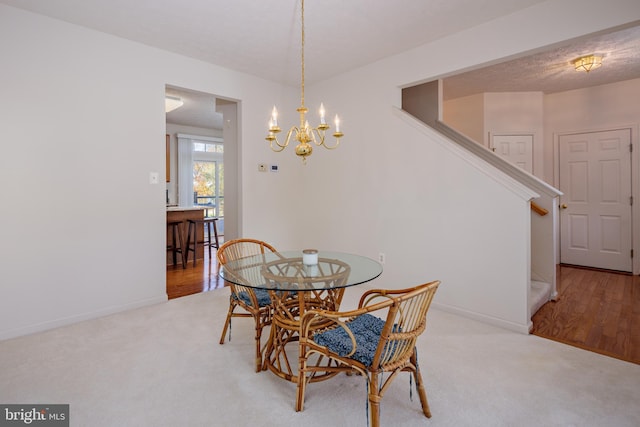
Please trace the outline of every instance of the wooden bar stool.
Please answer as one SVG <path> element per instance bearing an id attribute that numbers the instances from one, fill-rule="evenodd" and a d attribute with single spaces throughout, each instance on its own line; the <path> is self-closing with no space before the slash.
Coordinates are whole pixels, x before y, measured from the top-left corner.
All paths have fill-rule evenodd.
<path id="1" fill-rule="evenodd" d="M 181 254 L 182 267 L 186 269 L 186 261 L 185 256 L 187 252 L 185 250 L 183 233 L 182 228 L 183 221 L 168 221 L 167 224 L 167 228 L 171 237 L 171 244 L 167 244 L 167 251 L 172 251 L 173 262 L 174 266 L 177 265 L 177 253 Z"/>
<path id="2" fill-rule="evenodd" d="M 188 226 L 185 263 L 188 261 L 189 252 L 193 252 L 193 265 L 196 266 L 197 256 L 197 250 L 198 244 L 201 244 L 208 248 L 209 252 L 209 260 L 212 256 L 212 247 L 218 249 L 219 247 L 219 241 L 217 227 L 216 223 L 219 218 L 204 218 L 200 219 L 188 219 Z M 197 236 L 197 232 L 199 224 L 202 224 L 206 229 L 205 235 L 202 242 L 198 242 Z M 213 240 L 212 237 L 212 227 L 213 229 Z"/>

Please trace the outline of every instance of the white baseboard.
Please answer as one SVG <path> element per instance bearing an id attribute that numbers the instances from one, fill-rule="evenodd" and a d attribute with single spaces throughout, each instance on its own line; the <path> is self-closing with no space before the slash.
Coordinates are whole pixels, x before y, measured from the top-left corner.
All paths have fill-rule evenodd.
<path id="1" fill-rule="evenodd" d="M 490 316 L 462 309 L 461 308 L 439 303 L 433 302 L 431 307 L 444 311 L 489 324 L 508 330 L 524 334 L 529 334 L 533 326 L 531 320 L 526 324 L 519 324 Z"/>
<path id="2" fill-rule="evenodd" d="M 45 331 L 91 319 L 102 317 L 120 312 L 156 304 L 167 302 L 168 299 L 166 293 L 159 296 L 122 305 L 109 307 L 104 309 L 93 312 L 85 313 L 78 315 L 61 318 L 50 321 L 35 324 L 7 330 L 0 331 L 0 341 L 13 338 Z"/>

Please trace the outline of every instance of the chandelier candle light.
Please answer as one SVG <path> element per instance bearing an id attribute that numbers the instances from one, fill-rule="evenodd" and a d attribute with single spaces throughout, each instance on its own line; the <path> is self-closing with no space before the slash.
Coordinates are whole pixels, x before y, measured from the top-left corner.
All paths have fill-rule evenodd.
<path id="1" fill-rule="evenodd" d="M 320 123 L 317 127 L 312 128 L 306 118 L 307 109 L 304 104 L 304 93 L 305 76 L 304 53 L 305 36 L 304 21 L 304 0 L 301 0 L 301 105 L 297 110 L 300 117 L 300 122 L 299 126 L 292 126 L 287 133 L 284 143 L 278 142 L 277 135 L 281 130 L 278 124 L 278 112 L 274 105 L 269 126 L 269 131 L 266 139 L 269 143 L 272 150 L 276 152 L 282 152 L 288 145 L 293 135 L 298 142 L 295 151 L 296 155 L 302 157 L 303 163 L 306 164 L 306 158 L 312 154 L 313 146 L 309 143 L 319 146 L 323 146 L 328 149 L 335 149 L 338 145 L 343 134 L 340 130 L 340 119 L 336 114 L 335 119 L 335 130 L 333 135 L 336 139 L 335 144 L 330 146 L 325 143 L 325 132 L 331 128 L 326 122 L 325 115 L 325 110 L 322 102 L 319 111 L 320 119 Z"/>

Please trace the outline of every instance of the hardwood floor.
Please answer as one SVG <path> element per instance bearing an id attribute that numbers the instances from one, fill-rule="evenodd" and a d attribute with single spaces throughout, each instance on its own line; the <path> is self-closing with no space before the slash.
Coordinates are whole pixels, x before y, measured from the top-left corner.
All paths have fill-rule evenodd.
<path id="1" fill-rule="evenodd" d="M 640 364 L 640 276 L 635 276 L 564 266 L 560 266 L 558 273 L 558 287 L 559 297 L 557 301 L 546 303 L 533 317 L 533 334 L 546 338 L 630 362 Z M 225 282 L 218 277 L 216 260 L 214 253 L 210 262 L 207 255 L 203 261 L 198 261 L 195 268 L 190 262 L 186 269 L 171 267 L 167 267 L 167 294 L 170 299 L 223 287 Z"/>
<path id="2" fill-rule="evenodd" d="M 533 334 L 543 337 L 633 363 L 640 364 L 640 276 L 636 276 L 597 270 L 566 266 L 560 266 L 558 273 L 558 289 L 559 297 L 556 302 L 547 302 L 533 317 Z"/>
<path id="3" fill-rule="evenodd" d="M 217 262 L 215 252 L 211 254 L 213 255 L 210 261 L 206 250 L 204 260 L 198 260 L 195 267 L 190 261 L 185 269 L 180 266 L 167 266 L 167 294 L 169 299 L 171 299 L 219 288 L 224 286 L 224 281 L 217 275 Z"/>

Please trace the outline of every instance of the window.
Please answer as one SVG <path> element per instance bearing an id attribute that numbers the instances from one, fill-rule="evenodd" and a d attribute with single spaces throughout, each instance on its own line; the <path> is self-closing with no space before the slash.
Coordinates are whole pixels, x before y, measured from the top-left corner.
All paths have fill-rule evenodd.
<path id="1" fill-rule="evenodd" d="M 224 217 L 224 169 L 223 160 L 224 146 L 221 139 L 217 138 L 195 136 L 179 134 L 178 139 L 180 145 L 179 152 L 183 156 L 179 159 L 180 177 L 179 186 L 181 205 L 197 205 L 210 207 L 206 210 L 206 216 Z M 189 194 L 190 200 L 186 199 Z"/>
<path id="2" fill-rule="evenodd" d="M 223 154 L 224 150 L 223 144 L 219 143 L 215 143 L 199 142 L 194 141 L 193 148 L 194 154 L 195 152 L 212 153 L 218 153 Z"/>
<path id="3" fill-rule="evenodd" d="M 217 143 L 201 142 L 194 139 L 193 144 L 193 183 L 194 205 L 212 206 L 206 210 L 206 216 L 210 216 L 219 217 L 224 215 L 223 193 L 223 155 L 224 149 L 223 144 Z"/>

